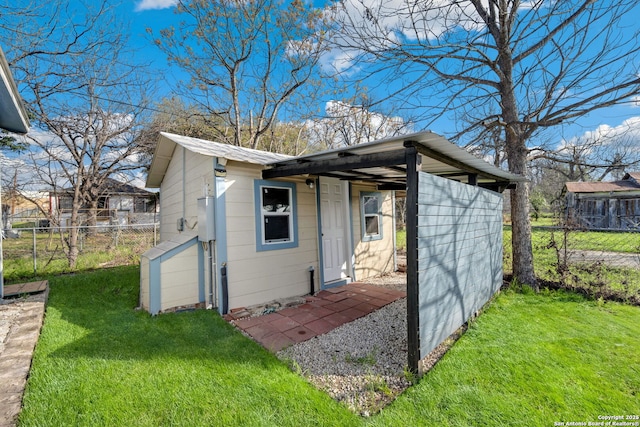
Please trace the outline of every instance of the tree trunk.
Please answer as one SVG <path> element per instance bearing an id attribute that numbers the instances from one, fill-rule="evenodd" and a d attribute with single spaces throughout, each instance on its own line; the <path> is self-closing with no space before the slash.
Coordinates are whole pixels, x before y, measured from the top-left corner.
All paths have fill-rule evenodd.
<path id="1" fill-rule="evenodd" d="M 69 229 L 68 240 L 67 245 L 68 243 L 68 252 L 67 256 L 70 269 L 75 269 L 79 253 L 78 244 L 79 230 L 79 226 L 71 226 Z"/>
<path id="2" fill-rule="evenodd" d="M 97 225 L 98 209 L 98 200 L 92 200 L 89 205 L 89 210 L 87 220 L 87 226 L 88 224 L 87 233 L 89 235 L 93 235 L 97 234 L 97 230 L 96 225 Z"/>
<path id="3" fill-rule="evenodd" d="M 75 269 L 77 262 L 79 251 L 78 246 L 79 228 L 78 219 L 79 203 L 76 201 L 74 201 L 74 205 L 72 210 L 68 232 L 68 237 L 65 241 L 67 248 L 67 256 L 70 269 Z M 62 228 L 59 232 L 63 233 Z"/>
<path id="4" fill-rule="evenodd" d="M 514 278 L 521 283 L 531 286 L 536 292 L 538 288 L 533 266 L 533 258 L 531 238 L 531 229 L 529 213 L 529 183 L 518 183 L 516 189 L 511 190 L 511 211 L 512 233 L 512 265 Z M 527 149 L 524 140 L 517 133 L 507 130 L 507 139 L 508 161 L 510 172 L 526 176 L 527 168 Z M 511 142 L 508 138 L 514 138 Z"/>
<path id="5" fill-rule="evenodd" d="M 513 55 L 507 41 L 509 35 L 505 35 L 502 41 L 504 46 L 500 51 L 501 55 L 499 60 L 500 68 L 503 73 L 500 88 L 501 94 L 502 116 L 505 123 L 505 148 L 510 172 L 527 177 L 527 159 L 528 151 L 526 142 L 529 129 L 520 120 L 518 114 L 518 104 L 516 100 L 513 79 L 513 64 L 511 60 Z M 521 283 L 531 286 L 534 290 L 538 290 L 537 281 L 534 273 L 529 212 L 529 188 L 528 183 L 518 183 L 516 189 L 511 191 L 512 250 L 512 261 L 513 277 Z"/>

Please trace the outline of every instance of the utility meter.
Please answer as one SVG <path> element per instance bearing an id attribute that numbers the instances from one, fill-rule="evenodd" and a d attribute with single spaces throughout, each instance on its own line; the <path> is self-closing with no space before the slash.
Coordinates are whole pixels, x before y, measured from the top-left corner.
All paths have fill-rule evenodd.
<path id="1" fill-rule="evenodd" d="M 214 197 L 209 196 L 207 197 L 199 198 L 197 207 L 198 217 L 198 234 L 199 240 L 207 242 L 215 240 L 215 225 L 214 216 L 215 212 L 214 207 Z"/>

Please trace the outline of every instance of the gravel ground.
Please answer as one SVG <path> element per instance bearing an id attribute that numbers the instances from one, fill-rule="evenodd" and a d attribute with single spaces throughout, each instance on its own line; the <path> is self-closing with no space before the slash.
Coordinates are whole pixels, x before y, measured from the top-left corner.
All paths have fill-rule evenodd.
<path id="1" fill-rule="evenodd" d="M 286 362 L 318 388 L 326 392 L 336 400 L 344 403 L 352 410 L 364 416 L 368 416 L 380 410 L 411 385 L 411 374 L 407 374 L 407 348 L 406 299 L 400 299 L 368 315 L 341 326 L 327 333 L 287 348 L 277 353 L 278 357 Z M 421 361 L 421 372 L 427 372 L 452 345 L 459 334 L 459 332 L 447 340 Z M 369 280 L 367 283 L 404 290 L 406 286 L 405 275 L 396 273 Z"/>
<path id="2" fill-rule="evenodd" d="M 288 362 L 318 388 L 325 391 L 335 399 L 344 402 L 353 410 L 365 415 L 375 412 L 391 401 L 411 384 L 403 373 L 407 362 L 406 313 L 406 300 L 402 299 L 388 305 L 364 317 L 343 325 L 327 333 L 290 347 L 277 353 L 278 357 Z"/>

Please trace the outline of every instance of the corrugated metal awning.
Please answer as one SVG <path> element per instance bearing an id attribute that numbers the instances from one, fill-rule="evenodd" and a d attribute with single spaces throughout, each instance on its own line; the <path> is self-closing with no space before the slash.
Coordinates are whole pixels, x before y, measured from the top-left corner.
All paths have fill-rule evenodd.
<path id="1" fill-rule="evenodd" d="M 504 171 L 475 156 L 441 136 L 427 131 L 322 152 L 269 163 L 270 169 L 263 171 L 263 177 L 272 178 L 299 175 L 316 175 L 329 176 L 347 180 L 377 183 L 380 187 L 401 188 L 406 184 L 406 167 L 405 152 L 407 147 L 415 147 L 421 156 L 421 171 L 467 183 L 474 183 L 481 186 L 505 188 L 513 183 L 527 181 L 524 177 Z"/>

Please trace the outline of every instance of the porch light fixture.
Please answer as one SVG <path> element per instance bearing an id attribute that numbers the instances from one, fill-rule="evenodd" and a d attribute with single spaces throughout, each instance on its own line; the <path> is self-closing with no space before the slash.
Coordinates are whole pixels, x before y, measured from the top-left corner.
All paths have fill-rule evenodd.
<path id="1" fill-rule="evenodd" d="M 311 179 L 306 179 L 306 184 L 310 189 L 314 189 L 315 185 L 315 181 Z"/>
<path id="2" fill-rule="evenodd" d="M 214 167 L 214 173 L 216 177 L 226 177 L 227 172 L 226 169 L 225 165 L 220 163 L 216 163 Z"/>

